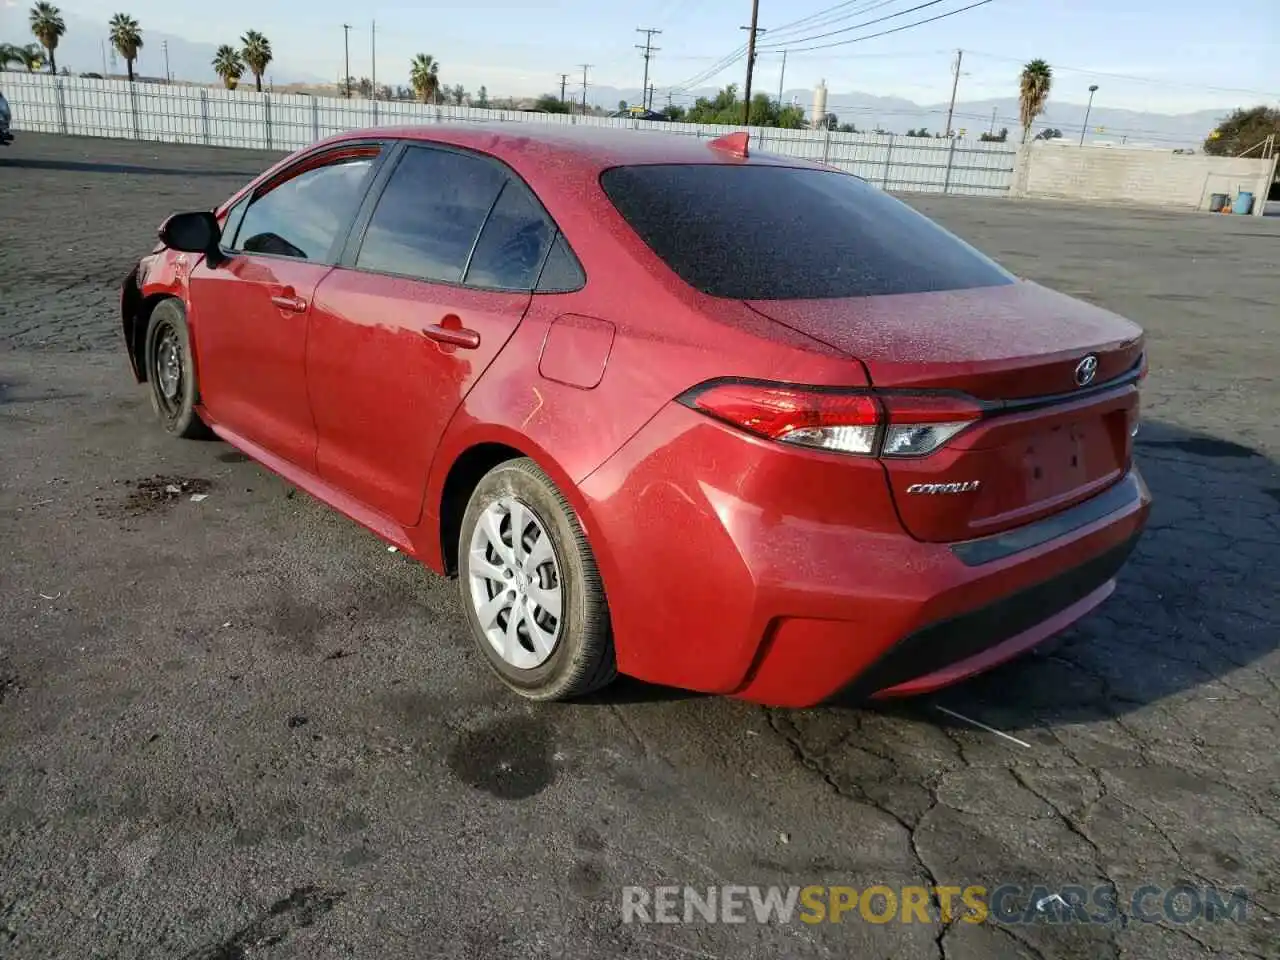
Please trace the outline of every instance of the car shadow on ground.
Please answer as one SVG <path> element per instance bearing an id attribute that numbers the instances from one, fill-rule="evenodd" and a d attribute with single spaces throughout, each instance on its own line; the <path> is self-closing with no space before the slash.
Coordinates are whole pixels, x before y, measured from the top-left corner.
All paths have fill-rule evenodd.
<path id="1" fill-rule="evenodd" d="M 871 710 L 929 716 L 929 722 L 947 726 L 967 723 L 935 708 L 940 707 L 1008 729 L 1113 719 L 1171 698 L 1233 699 L 1234 675 L 1255 668 L 1280 646 L 1280 605 L 1275 596 L 1273 572 L 1280 563 L 1280 530 L 1277 523 L 1277 466 L 1271 458 L 1241 441 L 1194 433 L 1166 423 L 1148 421 L 1137 440 L 1136 459 L 1154 495 L 1149 527 L 1118 579 L 1117 590 L 1098 610 L 1058 637 L 992 671 L 928 697 L 872 705 Z"/>
<path id="2" fill-rule="evenodd" d="M 1058 637 L 995 670 L 932 695 L 892 701 L 871 702 L 837 698 L 828 706 L 907 715 L 941 725 L 965 723 L 936 709 L 940 706 L 968 716 L 979 714 L 1002 729 L 1110 718 L 1229 679 L 1232 673 L 1256 664 L 1280 646 L 1280 608 L 1274 596 L 1272 572 L 1280 565 L 1280 532 L 1277 528 L 1277 504 L 1280 500 L 1276 463 L 1242 442 L 1190 432 L 1166 423 L 1148 421 L 1137 442 L 1137 461 L 1154 495 L 1150 526 L 1118 579 L 1117 591 L 1097 611 Z M 621 704 L 685 700 L 705 696 L 624 678 L 584 703 Z"/>

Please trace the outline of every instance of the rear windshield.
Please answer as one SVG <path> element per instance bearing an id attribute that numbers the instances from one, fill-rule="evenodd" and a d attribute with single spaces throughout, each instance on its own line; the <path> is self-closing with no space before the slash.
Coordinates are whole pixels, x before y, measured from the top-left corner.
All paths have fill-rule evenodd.
<path id="1" fill-rule="evenodd" d="M 608 169 L 600 180 L 611 201 L 644 241 L 681 279 L 707 295 L 739 299 L 841 298 L 953 290 L 1008 284 L 1014 278 L 996 263 L 900 201 L 852 175 L 820 170 L 771 166 L 694 164 L 626 166 Z"/>

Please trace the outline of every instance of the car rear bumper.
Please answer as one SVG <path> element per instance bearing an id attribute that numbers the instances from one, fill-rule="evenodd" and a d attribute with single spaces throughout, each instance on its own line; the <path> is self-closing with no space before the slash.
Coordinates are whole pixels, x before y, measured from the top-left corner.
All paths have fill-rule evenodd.
<path id="1" fill-rule="evenodd" d="M 732 695 L 777 706 L 811 706 L 835 696 L 897 696 L 926 692 L 993 666 L 1060 631 L 1103 601 L 1145 525 L 1151 498 L 1136 469 L 1099 496 L 1035 523 L 980 540 L 957 544 L 924 543 L 907 536 L 897 518 L 879 462 L 783 448 L 754 439 L 683 408 L 665 410 L 581 486 L 590 510 L 589 530 L 605 575 L 620 671 L 653 682 Z"/>

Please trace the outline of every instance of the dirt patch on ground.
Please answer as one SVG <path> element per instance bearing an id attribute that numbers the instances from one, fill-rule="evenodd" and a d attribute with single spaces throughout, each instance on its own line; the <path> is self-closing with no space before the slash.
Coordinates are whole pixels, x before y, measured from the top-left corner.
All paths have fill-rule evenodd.
<path id="1" fill-rule="evenodd" d="M 211 488 L 211 482 L 205 479 L 161 474 L 146 478 L 123 482 L 129 490 L 122 501 L 111 502 L 104 498 L 97 498 L 99 515 L 106 517 L 133 517 L 166 509 L 179 500 L 206 495 Z"/>

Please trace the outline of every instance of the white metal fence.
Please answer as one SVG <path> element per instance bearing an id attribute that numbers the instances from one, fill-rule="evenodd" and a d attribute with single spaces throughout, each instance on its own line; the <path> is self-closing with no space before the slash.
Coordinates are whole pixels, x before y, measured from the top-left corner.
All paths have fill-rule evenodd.
<path id="1" fill-rule="evenodd" d="M 98 79 L 5 72 L 1 84 L 11 104 L 14 130 L 285 151 L 292 151 L 336 133 L 364 127 L 465 121 L 565 123 L 655 130 L 711 138 L 743 127 L 646 121 L 422 104 L 417 102 L 346 99 Z M 751 143 L 761 151 L 822 161 L 846 170 L 888 190 L 987 195 L 1007 193 L 1012 185 L 1016 151 L 1012 144 L 871 134 L 751 127 Z"/>

